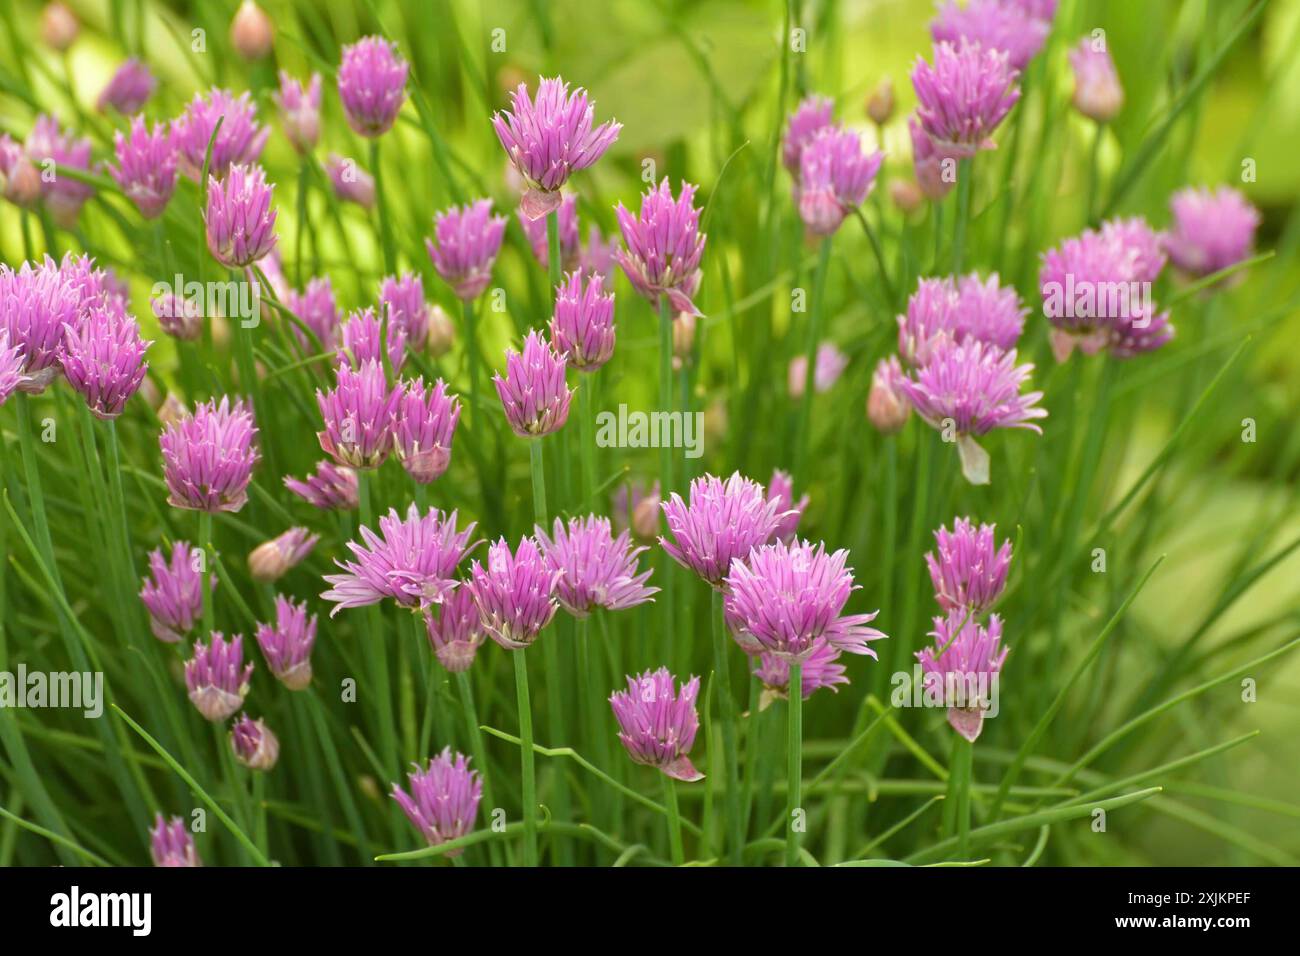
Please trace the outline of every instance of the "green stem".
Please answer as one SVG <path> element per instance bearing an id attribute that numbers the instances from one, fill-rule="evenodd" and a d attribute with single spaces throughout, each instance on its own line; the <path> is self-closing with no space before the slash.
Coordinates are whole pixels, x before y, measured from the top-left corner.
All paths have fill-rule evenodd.
<path id="1" fill-rule="evenodd" d="M 973 747 L 971 742 L 961 735 L 954 733 L 953 743 L 949 768 L 948 801 L 952 808 L 951 831 L 956 834 L 958 859 L 969 860 L 969 839 L 971 816 L 970 800 Z"/>
<path id="2" fill-rule="evenodd" d="M 801 826 L 796 826 L 796 821 L 802 812 L 801 775 L 802 723 L 802 664 L 798 660 L 790 662 L 788 687 L 789 717 L 788 725 L 786 843 L 785 863 L 787 867 L 797 866 L 799 858 L 799 841 Z"/>
<path id="3" fill-rule="evenodd" d="M 737 752 L 735 702 L 732 694 L 721 593 L 715 589 L 712 593 L 712 637 L 721 729 L 723 739 L 726 811 L 730 845 L 729 850 L 733 865 L 739 865 L 744 841 L 743 834 Z"/>
<path id="4" fill-rule="evenodd" d="M 672 357 L 673 347 L 673 310 L 666 296 L 660 296 L 658 305 L 660 323 L 660 369 L 659 400 L 660 410 L 665 414 L 670 414 L 674 406 Z M 674 644 L 673 612 L 676 570 L 674 561 L 665 554 L 662 558 L 662 584 L 664 591 L 660 609 L 664 659 L 672 659 Z M 666 501 L 674 488 L 672 449 L 664 442 L 659 451 L 660 490 L 661 500 Z"/>
<path id="5" fill-rule="evenodd" d="M 542 438 L 536 438 L 529 441 L 530 457 L 530 462 L 535 522 L 545 528 L 548 520 L 547 509 L 547 500 L 542 442 Z"/>
<path id="6" fill-rule="evenodd" d="M 386 274 L 394 274 L 396 269 L 396 257 L 391 227 L 389 220 L 385 194 L 385 188 L 380 161 L 380 141 L 378 137 L 370 139 L 370 157 L 371 171 L 375 182 L 378 231 L 383 253 Z"/>
<path id="7" fill-rule="evenodd" d="M 462 302 L 462 313 L 465 332 L 465 349 L 469 380 L 469 402 L 470 416 L 476 431 L 479 424 L 478 387 L 480 361 L 477 346 L 477 317 L 474 301 L 465 298 Z"/>
<path id="8" fill-rule="evenodd" d="M 198 539 L 197 546 L 202 550 L 204 557 L 201 579 L 203 635 L 210 636 L 214 625 L 214 612 L 211 591 L 211 576 L 209 565 L 211 558 L 210 546 L 212 535 L 212 513 L 207 511 L 200 511 L 198 515 Z"/>
<path id="9" fill-rule="evenodd" d="M 472 683 L 467 671 L 458 671 L 455 675 L 466 723 L 466 727 L 472 753 L 483 784 L 483 796 L 486 806 L 494 809 L 497 805 L 493 797 L 487 761 L 487 754 L 477 712 Z M 494 845 L 491 853 L 494 864 L 499 862 L 499 853 Z"/>
<path id="10" fill-rule="evenodd" d="M 534 867 L 538 866 L 535 766 L 532 721 L 527 666 L 524 648 L 512 651 L 514 665 L 521 745 L 522 809 L 524 825 L 524 866 Z"/>
<path id="11" fill-rule="evenodd" d="M 597 485 L 595 459 L 594 420 L 592 410 L 595 381 L 594 375 L 587 375 L 581 379 L 578 385 L 581 477 L 581 486 L 582 490 L 580 510 L 584 511 L 594 506 L 592 499 Z"/>
<path id="12" fill-rule="evenodd" d="M 960 159 L 958 170 L 956 217 L 954 227 L 951 274 L 955 275 L 960 273 L 963 264 L 964 248 L 971 203 L 973 159 L 969 158 Z"/>
<path id="13" fill-rule="evenodd" d="M 1099 169 L 1100 149 L 1105 130 L 1105 124 L 1096 122 L 1089 157 L 1087 203 L 1085 214 L 1086 221 L 1092 223 L 1099 185 L 1100 170 Z"/>
<path id="14" fill-rule="evenodd" d="M 671 850 L 671 860 L 676 867 L 684 864 L 684 854 L 681 821 L 676 792 L 676 781 L 665 773 L 661 773 L 664 792 Z"/>
<path id="15" fill-rule="evenodd" d="M 393 712 L 387 652 L 379 609 L 373 605 L 365 609 L 365 626 L 360 636 L 363 652 L 374 683 L 373 694 L 379 720 L 385 773 L 395 774 L 399 765 L 397 735 Z M 358 481 L 359 519 L 361 526 L 374 528 L 374 515 L 371 494 L 372 472 L 360 469 L 357 473 Z"/>
<path id="16" fill-rule="evenodd" d="M 558 288 L 562 280 L 562 264 L 558 223 L 558 208 L 547 214 L 546 220 L 548 251 L 548 269 L 552 300 L 552 306 L 558 294 Z"/>
<path id="17" fill-rule="evenodd" d="M 805 353 L 807 366 L 805 371 L 804 392 L 800 401 L 799 420 L 796 438 L 795 487 L 805 487 L 805 468 L 810 441 L 811 413 L 815 388 L 816 358 L 823 322 L 825 289 L 833 237 L 827 236 L 822 241 L 814 279 Z"/>

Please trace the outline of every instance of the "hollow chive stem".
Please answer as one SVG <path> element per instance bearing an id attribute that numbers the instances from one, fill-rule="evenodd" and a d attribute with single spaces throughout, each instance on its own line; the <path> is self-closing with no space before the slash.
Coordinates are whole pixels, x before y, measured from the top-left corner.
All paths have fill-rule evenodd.
<path id="1" fill-rule="evenodd" d="M 734 865 L 740 865 L 743 846 L 743 824 L 741 814 L 741 796 L 738 770 L 735 703 L 732 694 L 724 624 L 721 593 L 715 590 L 712 594 L 712 637 L 720 722 L 723 741 L 726 809 L 729 857 Z"/>
<path id="2" fill-rule="evenodd" d="M 796 823 L 801 812 L 802 690 L 802 664 L 798 661 L 792 661 L 789 670 L 788 696 L 789 702 L 787 784 L 787 828 L 785 858 L 786 865 L 791 867 L 798 865 L 799 851 L 799 837 L 803 827 Z"/>

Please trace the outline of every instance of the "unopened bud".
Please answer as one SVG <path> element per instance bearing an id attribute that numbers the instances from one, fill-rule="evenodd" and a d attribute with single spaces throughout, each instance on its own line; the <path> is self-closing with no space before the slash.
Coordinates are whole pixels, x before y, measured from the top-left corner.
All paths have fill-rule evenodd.
<path id="1" fill-rule="evenodd" d="M 238 761 L 249 769 L 257 771 L 270 771 L 278 761 L 279 751 L 279 742 L 276 736 L 266 725 L 263 719 L 252 720 L 245 713 L 235 724 L 231 732 L 232 749 Z"/>
<path id="2" fill-rule="evenodd" d="M 254 0 L 243 0 L 232 21 L 230 35 L 232 45 L 242 58 L 250 61 L 262 59 L 271 52 L 274 39 L 274 26 L 269 17 Z"/>
<path id="3" fill-rule="evenodd" d="M 66 5 L 58 0 L 53 0 L 43 9 L 41 21 L 41 32 L 44 42 L 53 49 L 60 52 L 66 51 L 79 35 L 79 23 L 76 17 Z"/>
<path id="4" fill-rule="evenodd" d="M 890 180 L 889 191 L 891 200 L 898 209 L 906 215 L 910 214 L 920 207 L 924 200 L 924 195 L 920 187 L 914 180 L 897 178 Z"/>
<path id="5" fill-rule="evenodd" d="M 279 536 L 258 546 L 249 554 L 248 561 L 251 576 L 255 581 L 270 582 L 277 580 L 309 554 L 319 539 L 318 535 L 309 534 L 306 528 L 299 527 L 290 529 Z"/>
<path id="6" fill-rule="evenodd" d="M 454 326 L 449 316 L 441 306 L 434 304 L 429 307 L 427 348 L 433 357 L 440 357 L 446 354 L 452 347 L 455 336 Z"/>
<path id="7" fill-rule="evenodd" d="M 883 126 L 891 119 L 895 106 L 895 99 L 891 80 L 885 76 L 868 97 L 865 109 L 867 116 L 878 126 Z"/>
<path id="8" fill-rule="evenodd" d="M 874 371 L 867 401 L 867 416 L 873 426 L 883 434 L 895 434 L 906 424 L 911 411 L 910 405 L 898 385 L 898 381 L 904 376 L 896 355 L 880 361 Z"/>

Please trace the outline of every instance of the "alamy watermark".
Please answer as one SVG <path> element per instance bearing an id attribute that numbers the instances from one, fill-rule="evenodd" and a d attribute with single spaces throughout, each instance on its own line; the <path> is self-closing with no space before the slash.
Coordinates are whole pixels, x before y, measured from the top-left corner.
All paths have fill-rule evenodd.
<path id="1" fill-rule="evenodd" d="M 28 671 L 25 665 L 20 663 L 15 672 L 0 671 L 0 709 L 51 708 L 82 709 L 84 718 L 98 719 L 103 714 L 103 672 L 56 672 Z"/>
<path id="2" fill-rule="evenodd" d="M 627 404 L 619 404 L 617 412 L 603 411 L 596 415 L 596 445 L 603 448 L 682 448 L 686 458 L 700 458 L 703 452 L 704 412 L 667 412 L 629 411 Z"/>
<path id="3" fill-rule="evenodd" d="M 1154 311 L 1151 283 L 1143 281 L 1108 281 L 1076 280 L 1072 273 L 1065 273 L 1064 282 L 1049 281 L 1042 286 L 1044 315 L 1050 319 L 1094 319 L 1133 318 L 1132 326 L 1136 329 L 1146 328 L 1150 324 Z"/>
<path id="4" fill-rule="evenodd" d="M 210 281 L 203 283 L 193 280 L 187 282 L 181 274 L 175 274 L 173 281 L 157 281 L 152 288 L 151 297 L 156 300 L 169 295 L 193 309 L 198 315 L 205 317 L 221 317 L 238 320 L 242 328 L 257 328 L 261 319 L 261 292 L 258 284 L 240 280 Z"/>
<path id="5" fill-rule="evenodd" d="M 936 673 L 926 674 L 918 662 L 911 671 L 898 671 L 891 676 L 891 705 L 896 708 L 927 707 L 969 711 L 980 710 L 985 718 L 995 718 L 999 712 L 999 673 L 949 671 L 942 674 Z"/>

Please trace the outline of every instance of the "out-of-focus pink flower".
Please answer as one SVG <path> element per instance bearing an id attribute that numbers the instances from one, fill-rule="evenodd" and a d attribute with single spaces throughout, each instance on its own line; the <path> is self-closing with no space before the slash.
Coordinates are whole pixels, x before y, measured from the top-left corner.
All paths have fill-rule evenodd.
<path id="1" fill-rule="evenodd" d="M 319 73 L 313 73 L 306 85 L 283 70 L 279 73 L 280 87 L 272 96 L 280 112 L 286 136 L 298 152 L 307 153 L 314 149 L 319 141 L 320 131 L 321 78 Z"/>
<path id="2" fill-rule="evenodd" d="M 247 90 L 236 97 L 224 89 L 212 88 L 205 97 L 197 93 L 182 115 L 173 122 L 171 130 L 179 156 L 179 165 L 182 172 L 196 182 L 200 179 L 210 139 L 212 143 L 208 174 L 222 180 L 232 165 L 253 165 L 259 158 L 271 131 L 257 123 L 256 107 Z"/>
<path id="3" fill-rule="evenodd" d="M 340 200 L 355 203 L 367 210 L 373 209 L 376 195 L 374 178 L 358 166 L 354 160 L 331 153 L 327 159 L 325 167 L 335 194 Z"/>
<path id="4" fill-rule="evenodd" d="M 348 123 L 355 132 L 364 137 L 373 138 L 384 134 L 392 127 L 405 100 L 405 88 L 409 67 L 407 63 L 398 53 L 395 45 L 379 37 L 371 36 L 343 48 L 341 65 L 338 74 L 338 89 Z"/>
<path id="5" fill-rule="evenodd" d="M 156 81 L 149 69 L 133 56 L 122 63 L 101 92 L 97 100 L 97 108 L 101 113 L 111 108 L 124 115 L 131 115 L 139 112 L 156 87 Z"/>
<path id="6" fill-rule="evenodd" d="M 160 123 L 150 131 L 142 117 L 138 116 L 133 119 L 128 136 L 117 130 L 114 135 L 116 165 L 109 165 L 108 171 L 127 197 L 134 203 L 144 218 L 155 219 L 162 213 L 174 192 L 176 180 L 177 156 L 170 132 Z"/>
<path id="7" fill-rule="evenodd" d="M 1105 41 L 1086 36 L 1070 51 L 1069 58 L 1074 78 L 1073 104 L 1079 112 L 1099 123 L 1107 123 L 1119 113 L 1124 101 L 1124 93 L 1113 61 L 1105 45 Z"/>
<path id="8" fill-rule="evenodd" d="M 481 199 L 462 207 L 453 207 L 435 216 L 435 237 L 426 241 L 426 249 L 441 278 L 451 286 L 457 297 L 463 300 L 475 299 L 486 289 L 491 277 L 492 268 L 500 248 L 506 224 L 505 217 L 491 215 L 492 203 L 490 199 Z"/>
<path id="9" fill-rule="evenodd" d="M 814 371 L 814 392 L 820 394 L 829 391 L 838 380 L 848 364 L 849 358 L 831 342 L 823 342 L 817 347 Z M 789 393 L 792 398 L 799 399 L 804 396 L 807 376 L 807 358 L 804 354 L 792 358 L 788 368 L 787 384 Z"/>
<path id="10" fill-rule="evenodd" d="M 1189 188 L 1176 193 L 1169 201 L 1174 224 L 1165 238 L 1165 246 L 1172 261 L 1180 270 L 1196 276 L 1205 276 L 1229 267 L 1249 257 L 1253 247 L 1255 233 L 1261 221 L 1260 214 L 1237 189 L 1221 185 L 1216 190 Z"/>

